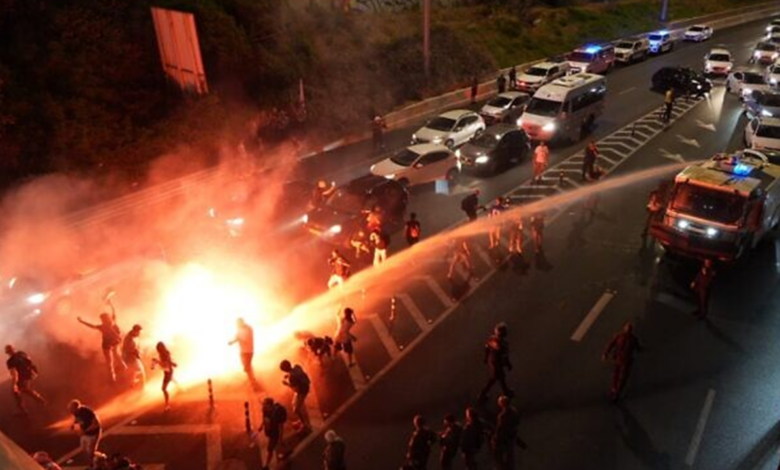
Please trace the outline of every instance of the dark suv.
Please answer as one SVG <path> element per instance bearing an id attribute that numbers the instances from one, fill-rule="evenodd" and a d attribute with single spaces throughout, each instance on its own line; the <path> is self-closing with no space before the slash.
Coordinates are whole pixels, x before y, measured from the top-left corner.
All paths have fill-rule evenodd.
<path id="1" fill-rule="evenodd" d="M 320 206 L 313 209 L 307 213 L 304 219 L 307 230 L 327 242 L 337 244 L 347 243 L 349 239 L 357 230 L 365 228 L 366 214 L 371 210 L 378 207 L 382 213 L 385 221 L 391 224 L 402 220 L 408 203 L 408 194 L 405 188 L 396 181 L 373 175 L 366 175 L 341 186 Z"/>
<path id="2" fill-rule="evenodd" d="M 474 139 L 456 151 L 462 171 L 483 174 L 493 174 L 506 169 L 512 164 L 525 159 L 530 151 L 529 141 L 525 133 L 514 125 L 506 124 L 497 124 L 487 128 L 480 136 Z"/>
<path id="3" fill-rule="evenodd" d="M 712 82 L 701 73 L 697 72 L 692 69 L 684 67 L 663 67 L 652 76 L 651 89 L 655 91 L 666 92 L 670 87 L 678 94 L 699 96 L 710 92 L 712 88 Z"/>

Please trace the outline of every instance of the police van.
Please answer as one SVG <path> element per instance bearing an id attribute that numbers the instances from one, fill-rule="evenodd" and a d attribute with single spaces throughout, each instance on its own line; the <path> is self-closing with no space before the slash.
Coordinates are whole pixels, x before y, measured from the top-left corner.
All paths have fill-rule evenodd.
<path id="1" fill-rule="evenodd" d="M 570 73 L 586 72 L 591 73 L 606 74 L 613 68 L 615 60 L 615 48 L 613 44 L 608 43 L 588 45 L 576 49 L 567 55 L 567 61 L 569 65 Z"/>
<path id="2" fill-rule="evenodd" d="M 735 260 L 754 247 L 776 227 L 780 218 L 780 167 L 777 153 L 746 149 L 732 154 L 717 154 L 708 161 L 687 167 L 677 175 L 667 191 L 661 191 L 661 209 L 651 221 L 649 234 L 670 252 L 693 258 L 712 258 L 727 262 Z"/>
<path id="3" fill-rule="evenodd" d="M 523 129 L 530 139 L 540 141 L 577 141 L 584 137 L 592 128 L 597 117 L 603 113 L 607 87 L 606 79 L 600 75 L 585 73 L 580 73 L 560 78 L 540 88 L 529 102 L 524 113 L 517 121 L 517 125 Z"/>

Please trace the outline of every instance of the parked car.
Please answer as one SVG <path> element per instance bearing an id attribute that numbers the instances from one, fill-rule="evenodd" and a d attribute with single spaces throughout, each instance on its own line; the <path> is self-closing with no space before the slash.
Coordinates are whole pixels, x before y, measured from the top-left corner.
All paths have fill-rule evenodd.
<path id="1" fill-rule="evenodd" d="M 487 126 L 498 122 L 515 122 L 522 114 L 527 104 L 531 97 L 526 93 L 512 91 L 502 93 L 491 99 L 481 108 L 480 114 Z"/>
<path id="2" fill-rule="evenodd" d="M 483 119 L 476 113 L 472 111 L 463 109 L 456 109 L 442 114 L 429 121 L 412 135 L 412 145 L 424 143 L 442 144 L 450 148 L 458 147 L 483 131 L 486 126 Z"/>
<path id="3" fill-rule="evenodd" d="M 766 28 L 767 33 L 768 32 L 771 31 L 774 26 L 780 26 L 780 18 L 776 18 L 772 20 L 771 20 L 769 24 Z"/>
<path id="4" fill-rule="evenodd" d="M 780 32 L 770 32 L 772 33 L 768 33 L 766 38 L 765 41 L 768 42 L 772 43 L 776 45 L 780 46 Z"/>
<path id="5" fill-rule="evenodd" d="M 420 144 L 402 149 L 392 156 L 381 161 L 371 166 L 370 171 L 374 175 L 397 181 L 406 187 L 442 180 L 454 181 L 458 173 L 458 161 L 453 151 L 443 145 L 429 144 Z"/>
<path id="6" fill-rule="evenodd" d="M 755 47 L 750 60 L 750 63 L 771 64 L 778 58 L 778 45 L 768 42 L 759 42 Z"/>
<path id="7" fill-rule="evenodd" d="M 766 32 L 766 37 L 769 38 L 773 36 L 775 36 L 780 35 L 780 25 L 771 25 L 767 27 Z"/>
<path id="8" fill-rule="evenodd" d="M 670 88 L 674 89 L 677 94 L 688 95 L 698 95 L 710 92 L 712 88 L 712 82 L 701 73 L 686 67 L 676 67 L 664 67 L 660 69 L 651 77 L 651 90 L 664 92 Z"/>
<path id="9" fill-rule="evenodd" d="M 772 86 L 777 86 L 780 81 L 780 64 L 776 63 L 769 66 L 766 70 L 765 77 L 767 82 Z"/>
<path id="10" fill-rule="evenodd" d="M 640 37 L 634 37 L 618 41 L 615 45 L 615 60 L 623 64 L 628 64 L 646 59 L 649 52 L 649 42 L 646 38 Z"/>
<path id="11" fill-rule="evenodd" d="M 780 150 L 780 119 L 767 117 L 758 117 L 749 121 L 745 128 L 744 139 L 746 146 L 750 148 L 760 150 L 765 149 L 776 150 Z"/>
<path id="12" fill-rule="evenodd" d="M 609 43 L 587 45 L 574 50 L 567 57 L 571 75 L 582 72 L 598 74 L 606 74 L 613 68 L 615 60 L 615 49 L 613 45 Z"/>
<path id="13" fill-rule="evenodd" d="M 713 33 L 713 29 L 709 26 L 705 25 L 693 25 L 686 30 L 684 34 L 684 41 L 702 42 L 711 38 Z"/>
<path id="14" fill-rule="evenodd" d="M 730 73 L 733 66 L 732 55 L 726 48 L 714 48 L 704 56 L 704 73 L 711 75 L 727 75 Z"/>
<path id="15" fill-rule="evenodd" d="M 402 219 L 408 203 L 408 194 L 405 188 L 397 181 L 374 175 L 365 175 L 337 188 L 335 192 L 328 197 L 324 204 L 309 211 L 304 217 L 304 223 L 307 230 L 324 241 L 334 244 L 346 244 L 351 236 L 358 230 L 365 228 L 366 218 L 366 213 L 376 207 L 384 214 L 388 223 L 396 223 Z"/>
<path id="16" fill-rule="evenodd" d="M 566 75 L 569 70 L 569 64 L 565 61 L 559 62 L 549 61 L 533 65 L 520 74 L 517 79 L 517 86 L 519 90 L 528 92 L 532 94 L 542 86 L 556 79 Z"/>
<path id="17" fill-rule="evenodd" d="M 770 91 L 770 86 L 763 75 L 757 71 L 747 70 L 738 70 L 729 74 L 726 83 L 727 91 L 738 95 L 741 99 L 757 90 L 764 91 Z"/>
<path id="18" fill-rule="evenodd" d="M 745 97 L 743 104 L 745 111 L 749 118 L 760 117 L 773 117 L 780 118 L 780 92 L 774 91 L 757 91 Z"/>
<path id="19" fill-rule="evenodd" d="M 493 174 L 509 168 L 511 164 L 524 160 L 531 151 L 529 140 L 524 132 L 511 124 L 497 124 L 487 128 L 485 132 L 477 138 L 455 151 L 461 166 L 461 171 L 479 174 Z"/>
<path id="20" fill-rule="evenodd" d="M 674 46 L 674 41 L 670 32 L 665 30 L 652 33 L 648 35 L 649 46 L 649 52 L 652 54 L 659 54 L 673 50 Z"/>

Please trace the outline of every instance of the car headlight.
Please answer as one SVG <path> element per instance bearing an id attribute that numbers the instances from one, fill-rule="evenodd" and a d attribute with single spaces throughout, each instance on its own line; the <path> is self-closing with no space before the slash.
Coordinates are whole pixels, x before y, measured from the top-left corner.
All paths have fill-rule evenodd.
<path id="1" fill-rule="evenodd" d="M 440 136 L 436 136 L 432 138 L 432 143 L 437 144 L 441 144 L 441 143 L 443 140 L 444 139 Z"/>
<path id="2" fill-rule="evenodd" d="M 476 164 L 484 164 L 488 162 L 489 161 L 489 157 L 485 155 L 483 155 L 476 158 L 475 161 Z"/>
<path id="3" fill-rule="evenodd" d="M 523 123 L 523 122 L 522 118 L 518 118 L 516 122 L 516 124 L 518 127 L 522 127 Z"/>
<path id="4" fill-rule="evenodd" d="M 333 234 L 338 234 L 342 232 L 342 226 L 337 224 L 330 227 L 329 232 Z"/>
<path id="5" fill-rule="evenodd" d="M 461 158 L 461 150 L 459 149 L 458 148 L 455 152 L 455 156 L 458 158 Z"/>
<path id="6" fill-rule="evenodd" d="M 771 113 L 766 110 L 761 110 L 761 115 L 765 117 L 772 117 L 772 113 Z"/>
<path id="7" fill-rule="evenodd" d="M 384 175 L 385 178 L 391 180 L 395 179 L 396 174 L 388 174 Z"/>
<path id="8" fill-rule="evenodd" d="M 757 58 L 759 58 L 761 56 L 761 52 L 759 51 L 755 51 L 754 53 L 754 57 Z"/>
<path id="9" fill-rule="evenodd" d="M 542 130 L 546 132 L 550 132 L 554 131 L 556 127 L 554 122 L 549 122 L 542 127 Z"/>
<path id="10" fill-rule="evenodd" d="M 417 141 L 417 137 L 416 134 L 412 134 L 412 138 L 411 136 L 412 142 L 416 142 Z"/>
<path id="11" fill-rule="evenodd" d="M 719 232 L 718 230 L 712 227 L 708 227 L 706 230 L 706 235 L 710 238 L 714 238 Z"/>
<path id="12" fill-rule="evenodd" d="M 45 301 L 46 297 L 47 296 L 43 293 L 34 293 L 36 294 L 30 295 L 27 299 L 28 304 L 37 305 L 41 304 Z"/>
<path id="13" fill-rule="evenodd" d="M 775 78 L 770 78 L 770 84 L 777 84 L 778 82 L 779 81 Z"/>
<path id="14" fill-rule="evenodd" d="M 308 214 L 304 214 L 301 218 L 301 222 L 305 224 L 307 224 L 309 220 L 309 218 Z"/>
<path id="15" fill-rule="evenodd" d="M 779 56 L 779 54 L 777 53 L 773 53 L 771 57 L 773 60 L 778 58 Z"/>
<path id="16" fill-rule="evenodd" d="M 677 227 L 680 229 L 684 230 L 688 228 L 690 225 L 690 223 L 686 220 L 682 219 L 684 220 L 679 220 L 677 223 Z"/>
<path id="17" fill-rule="evenodd" d="M 743 95 L 748 95 L 752 94 L 753 90 L 748 88 L 744 88 L 742 91 Z"/>

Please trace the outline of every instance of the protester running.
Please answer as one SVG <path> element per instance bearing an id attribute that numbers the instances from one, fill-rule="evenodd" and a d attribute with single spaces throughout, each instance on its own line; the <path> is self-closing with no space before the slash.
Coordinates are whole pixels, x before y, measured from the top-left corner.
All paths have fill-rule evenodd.
<path id="1" fill-rule="evenodd" d="M 68 410 L 74 419 L 71 429 L 79 435 L 80 441 L 80 450 L 87 458 L 89 463 L 93 461 L 95 454 L 98 449 L 102 435 L 102 430 L 100 421 L 96 413 L 90 408 L 84 405 L 79 400 L 75 399 L 68 404 Z"/>
<path id="2" fill-rule="evenodd" d="M 608 361 L 614 363 L 609 396 L 612 401 L 617 401 L 621 396 L 627 382 L 636 353 L 643 351 L 643 346 L 637 337 L 633 332 L 633 324 L 627 321 L 620 332 L 616 333 L 606 347 L 602 355 L 602 361 L 606 362 Z"/>
<path id="3" fill-rule="evenodd" d="M 33 382 L 38 374 L 38 368 L 27 353 L 23 351 L 18 351 L 10 344 L 5 346 L 5 352 L 8 357 L 6 364 L 11 378 L 12 389 L 15 401 L 18 409 L 21 414 L 27 414 L 27 410 L 24 404 L 23 396 L 28 395 L 41 404 L 45 405 L 46 401 L 41 394 L 33 388 Z"/>

